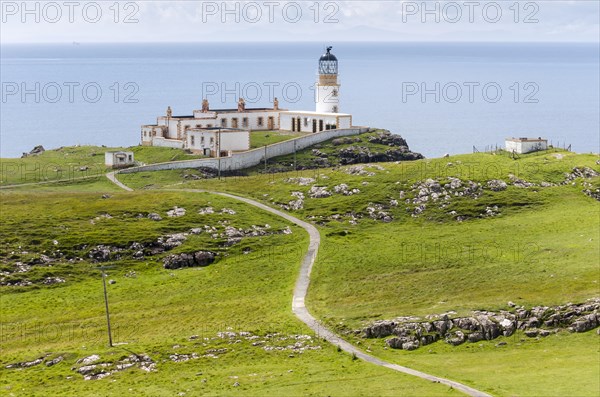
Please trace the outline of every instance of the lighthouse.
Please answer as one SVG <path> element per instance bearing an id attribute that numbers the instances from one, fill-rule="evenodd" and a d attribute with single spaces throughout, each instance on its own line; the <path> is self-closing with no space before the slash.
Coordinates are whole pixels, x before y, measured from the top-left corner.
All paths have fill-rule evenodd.
<path id="1" fill-rule="evenodd" d="M 318 79 L 315 92 L 316 112 L 319 113 L 339 113 L 339 89 L 340 85 L 338 82 L 338 60 L 331 52 L 332 47 L 330 46 L 326 48 L 326 53 L 321 56 L 319 60 L 318 73 Z"/>

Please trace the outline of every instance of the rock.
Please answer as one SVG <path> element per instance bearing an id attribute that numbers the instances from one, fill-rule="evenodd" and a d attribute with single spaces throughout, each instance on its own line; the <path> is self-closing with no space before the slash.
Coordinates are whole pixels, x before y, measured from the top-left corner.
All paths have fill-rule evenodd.
<path id="1" fill-rule="evenodd" d="M 155 221 L 161 221 L 162 219 L 162 218 L 159 214 L 155 213 L 149 213 L 147 217 L 152 220 Z"/>
<path id="2" fill-rule="evenodd" d="M 94 355 L 88 356 L 83 358 L 76 361 L 76 364 L 80 364 L 87 365 L 91 364 L 100 360 L 100 356 L 95 354 Z"/>
<path id="3" fill-rule="evenodd" d="M 314 183 L 316 180 L 313 178 L 307 177 L 309 178 L 303 177 L 300 177 L 296 178 L 288 178 L 284 180 L 284 182 L 289 183 L 295 183 L 301 186 L 307 186 Z"/>
<path id="4" fill-rule="evenodd" d="M 331 196 L 331 194 L 327 189 L 327 187 L 319 186 L 314 186 L 309 190 L 309 194 L 308 192 L 310 198 L 325 198 Z"/>
<path id="5" fill-rule="evenodd" d="M 597 313 L 593 313 L 586 315 L 579 318 L 573 322 L 571 327 L 574 332 L 585 332 L 591 330 L 599 325 Z"/>
<path id="6" fill-rule="evenodd" d="M 539 331 L 539 335 L 543 337 L 549 336 L 551 333 L 550 331 L 543 329 Z"/>
<path id="7" fill-rule="evenodd" d="M 453 324 L 460 328 L 464 330 L 471 331 L 475 331 L 479 329 L 479 324 L 477 320 L 475 318 L 471 317 L 462 317 L 464 318 L 460 318 L 453 320 Z"/>
<path id="8" fill-rule="evenodd" d="M 214 213 L 214 209 L 211 207 L 209 207 L 199 208 L 198 213 L 201 215 L 205 215 L 212 214 Z"/>
<path id="9" fill-rule="evenodd" d="M 198 267 L 207 266 L 213 263 L 217 254 L 207 251 L 196 251 L 198 252 L 187 254 L 189 253 L 176 254 L 170 255 L 163 259 L 163 267 L 166 269 L 175 269 L 189 267 Z"/>
<path id="10" fill-rule="evenodd" d="M 409 340 L 405 337 L 396 337 L 386 340 L 386 344 L 390 347 L 394 349 L 402 349 L 403 344 L 409 342 Z"/>
<path id="11" fill-rule="evenodd" d="M 501 180 L 491 180 L 487 182 L 487 186 L 490 190 L 495 191 L 501 191 L 506 190 L 507 186 L 507 183 Z"/>
<path id="12" fill-rule="evenodd" d="M 364 329 L 363 331 L 364 337 L 369 338 L 380 338 L 385 337 L 391 335 L 394 329 L 397 324 L 391 321 L 383 321 L 375 323 L 371 326 Z"/>
<path id="13" fill-rule="evenodd" d="M 342 184 L 335 186 L 334 187 L 334 191 L 335 193 L 339 193 L 347 196 L 356 194 L 360 193 L 360 190 L 355 188 L 353 189 L 349 189 L 348 185 L 343 183 Z"/>
<path id="14" fill-rule="evenodd" d="M 168 211 L 167 212 L 167 216 L 170 217 L 180 217 L 185 215 L 186 213 L 186 212 L 185 208 L 181 208 L 176 206 L 174 208 Z"/>
<path id="15" fill-rule="evenodd" d="M 454 336 L 448 333 L 448 338 L 447 336 L 446 342 L 454 346 L 457 346 L 465 342 L 466 338 L 464 333 L 460 331 L 453 332 Z"/>
<path id="16" fill-rule="evenodd" d="M 497 338 L 500 334 L 500 328 L 497 323 L 486 316 L 478 316 L 477 319 L 480 325 L 480 329 L 483 335 L 486 340 L 491 340 Z"/>
<path id="17" fill-rule="evenodd" d="M 419 342 L 417 341 L 409 341 L 411 342 L 406 342 L 402 344 L 402 349 L 410 351 L 415 350 L 419 347 Z"/>
<path id="18" fill-rule="evenodd" d="M 528 337 L 534 337 L 538 336 L 539 332 L 538 329 L 528 329 L 525 331 L 525 335 Z"/>
<path id="19" fill-rule="evenodd" d="M 484 335 L 480 332 L 474 332 L 468 335 L 468 341 L 472 343 L 478 342 L 484 339 Z"/>
<path id="20" fill-rule="evenodd" d="M 59 356 L 51 360 L 46 362 L 46 366 L 50 367 L 55 365 L 59 363 L 64 360 L 63 356 Z"/>
<path id="21" fill-rule="evenodd" d="M 119 253 L 123 251 L 121 248 L 110 246 L 103 245 L 99 245 L 89 250 L 88 256 L 95 261 L 100 262 L 105 262 L 111 260 L 116 260 L 120 259 Z"/>
<path id="22" fill-rule="evenodd" d="M 526 323 L 526 328 L 537 328 L 540 324 L 539 319 L 538 321 L 537 317 L 532 317 L 528 319 Z"/>
<path id="23" fill-rule="evenodd" d="M 32 156 L 36 156 L 41 154 L 45 152 L 45 150 L 43 146 L 42 145 L 38 145 L 34 147 L 27 155 Z"/>
<path id="24" fill-rule="evenodd" d="M 110 285 L 115 284 L 116 284 L 116 280 L 112 279 L 110 281 L 109 279 L 109 284 L 112 284 Z"/>

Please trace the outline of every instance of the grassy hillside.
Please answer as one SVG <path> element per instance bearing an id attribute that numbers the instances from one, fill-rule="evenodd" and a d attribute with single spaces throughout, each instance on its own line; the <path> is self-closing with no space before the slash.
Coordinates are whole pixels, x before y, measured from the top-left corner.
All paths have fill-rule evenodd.
<path id="1" fill-rule="evenodd" d="M 1 192 L 2 282 L 29 281 L 30 285 L 1 287 L 2 322 L 0 387 L 5 395 L 122 395 L 126 393 L 148 396 L 186 394 L 294 395 L 326 393 L 332 395 L 365 394 L 456 395 L 444 387 L 356 361 L 315 337 L 304 337 L 310 332 L 290 312 L 290 296 L 307 240 L 301 228 L 290 226 L 290 234 L 274 234 L 245 238 L 231 246 L 222 234 L 227 226 L 251 230 L 253 225 L 269 225 L 272 232 L 283 230 L 289 225 L 278 218 L 228 199 L 210 195 L 169 192 L 112 193 L 104 198 L 98 193 L 22 192 Z M 71 369 L 82 367 L 76 360 L 98 354 L 102 363 L 116 363 L 133 354 L 149 356 L 155 364 L 155 371 L 148 372 L 136 367 L 114 373 L 105 379 L 85 381 L 81 374 Z M 165 235 L 187 232 L 206 225 L 217 230 L 188 235 L 184 242 L 170 251 L 134 259 L 132 243 L 150 243 Z M 192 252 L 199 249 L 218 252 L 217 261 L 208 267 L 174 270 L 162 269 L 162 258 L 173 253 Z M 108 286 L 113 334 L 117 346 L 108 349 L 100 273 L 95 267 L 112 264 L 107 277 L 117 282 Z M 106 261 L 95 261 L 89 255 L 99 244 L 123 249 Z M 43 356 L 44 363 L 25 368 L 5 368 L 11 364 L 32 361 Z M 165 214 L 175 206 L 186 209 L 185 216 L 170 218 Z M 146 217 L 148 213 L 158 213 L 163 219 L 157 222 Z M 178 362 L 177 354 L 195 356 L 188 361 Z M 49 368 L 45 363 L 58 357 L 64 359 Z M 213 214 L 199 214 L 206 207 L 213 207 Z M 49 262 L 37 263 L 42 254 L 50 258 Z M 50 284 L 44 283 L 48 278 L 65 280 Z"/>
<path id="2" fill-rule="evenodd" d="M 291 315 L 291 290 L 308 240 L 303 231 L 271 215 L 221 197 L 205 194 L 165 191 L 161 188 L 196 188 L 230 192 L 251 197 L 314 223 L 321 232 L 322 244 L 312 275 L 307 305 L 315 315 L 365 349 L 385 359 L 462 382 L 498 396 L 597 395 L 600 351 L 596 331 L 573 335 L 565 331 L 542 339 L 526 338 L 521 331 L 510 337 L 453 347 L 441 342 L 411 352 L 387 349 L 382 339 L 367 340 L 346 333 L 381 319 L 455 311 L 457 316 L 475 310 L 509 309 L 508 300 L 524 306 L 563 304 L 600 296 L 600 269 L 598 265 L 600 203 L 590 195 L 600 187 L 600 176 L 581 177 L 581 172 L 599 171 L 597 156 L 545 151 L 514 160 L 504 155 L 476 154 L 410 162 L 349 165 L 294 172 L 201 180 L 201 169 L 120 175 L 119 180 L 140 190 L 131 194 L 117 191 L 103 180 L 19 188 L 1 192 L 2 273 L 5 281 L 31 281 L 30 285 L 0 286 L 3 325 L 0 388 L 15 395 L 48 394 L 122 394 L 124 389 L 140 395 L 193 394 L 292 395 L 433 395 L 456 394 L 445 387 L 367 365 L 344 354 L 318 339 L 304 339 L 309 331 Z M 100 380 L 84 381 L 75 360 L 96 353 L 103 362 L 120 362 L 132 352 L 150 355 L 158 371 L 147 373 L 136 366 Z M 189 235 L 182 244 L 164 252 L 135 259 L 133 242 L 149 244 L 161 237 L 206 226 L 216 227 L 216 231 Z M 97 266 L 111 263 L 109 295 L 118 342 L 128 343 L 111 349 L 106 348 L 101 282 Z M 206 267 L 175 270 L 162 269 L 163 259 L 169 254 L 205 250 L 218 253 L 216 262 Z M 266 224 L 273 233 L 230 244 L 224 234 L 228 226 L 244 229 Z M 48 353 L 47 361 L 62 354 L 64 361 L 49 368 L 44 363 L 23 369 L 5 369 L 8 364 L 36 359 Z M 99 244 L 121 249 L 107 262 L 93 261 L 89 254 Z M 186 215 L 172 219 L 165 214 L 175 206 L 186 208 Z M 51 264 L 34 264 L 41 253 L 53 257 Z M 185 362 L 173 362 L 174 354 L 198 355 Z M 60 277 L 65 283 L 43 284 L 48 277 Z M 212 215 L 197 212 L 209 206 L 216 210 Z M 160 214 L 162 221 L 149 220 L 148 213 Z M 16 263 L 33 264 L 21 273 Z M 290 226 L 291 234 L 278 233 Z"/>
<path id="3" fill-rule="evenodd" d="M 6 158 L 0 159 L 0 186 L 19 184 L 28 184 L 42 182 L 52 182 L 63 181 L 69 183 L 75 182 L 79 179 L 84 178 L 96 179 L 102 177 L 106 171 L 104 153 L 108 151 L 123 150 L 129 150 L 134 152 L 134 157 L 137 162 L 146 164 L 189 159 L 197 158 L 198 156 L 191 155 L 180 149 L 138 146 L 127 148 L 115 148 L 92 146 L 74 146 L 45 151 L 39 155 L 22 158 Z"/>

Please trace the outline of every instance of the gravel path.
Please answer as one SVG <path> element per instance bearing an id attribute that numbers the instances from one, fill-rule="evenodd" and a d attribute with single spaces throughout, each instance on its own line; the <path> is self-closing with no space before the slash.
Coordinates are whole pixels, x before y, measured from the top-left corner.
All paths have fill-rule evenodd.
<path id="1" fill-rule="evenodd" d="M 322 338 L 361 359 L 367 362 L 434 382 L 446 385 L 471 396 L 480 397 L 492 397 L 488 394 L 457 382 L 388 362 L 363 352 L 328 329 L 309 313 L 305 305 L 305 300 L 310 282 L 310 274 L 317 255 L 321 240 L 318 230 L 312 225 L 286 213 L 251 199 L 226 193 L 195 189 L 172 189 L 176 191 L 184 191 L 194 193 L 208 193 L 222 196 L 237 200 L 269 212 L 285 219 L 303 228 L 309 235 L 310 240 L 308 250 L 303 259 L 300 271 L 293 294 L 292 305 L 292 310 L 295 315 L 315 332 L 318 337 Z M 107 178 L 125 190 L 132 191 L 132 189 L 118 181 L 114 172 L 107 174 Z"/>

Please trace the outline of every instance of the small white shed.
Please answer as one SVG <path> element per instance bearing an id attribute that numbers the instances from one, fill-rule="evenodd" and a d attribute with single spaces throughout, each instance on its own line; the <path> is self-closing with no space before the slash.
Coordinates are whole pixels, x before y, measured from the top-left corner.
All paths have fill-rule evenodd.
<path id="1" fill-rule="evenodd" d="M 105 152 L 105 166 L 113 168 L 121 168 L 130 166 L 134 165 L 134 153 L 130 151 L 116 151 L 114 152 Z"/>
<path id="2" fill-rule="evenodd" d="M 506 151 L 521 154 L 538 151 L 544 150 L 548 150 L 548 143 L 547 139 L 542 139 L 541 137 L 535 138 L 516 138 L 507 138 L 505 141 L 505 145 Z"/>

